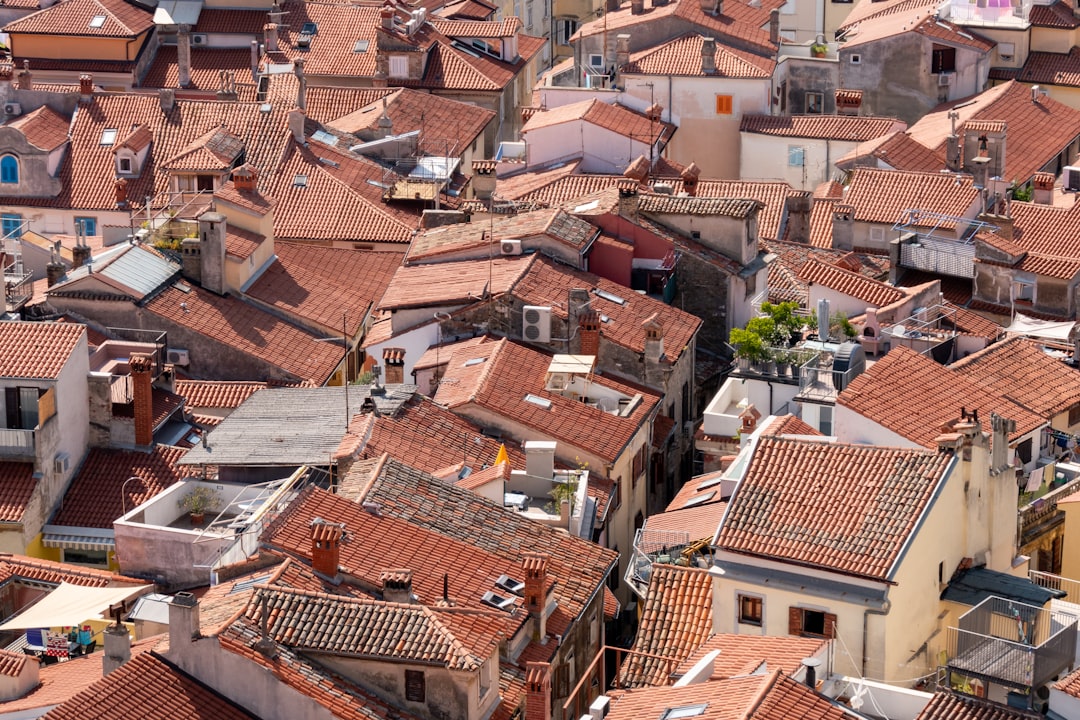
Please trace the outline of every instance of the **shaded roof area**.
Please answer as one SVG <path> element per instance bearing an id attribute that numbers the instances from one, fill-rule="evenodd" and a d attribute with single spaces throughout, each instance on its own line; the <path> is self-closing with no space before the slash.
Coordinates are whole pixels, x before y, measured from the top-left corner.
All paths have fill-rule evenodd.
<path id="1" fill-rule="evenodd" d="M 732 634 L 714 634 L 702 643 L 674 672 L 679 677 L 687 672 L 708 653 L 714 650 L 720 651 L 713 664 L 713 672 L 710 679 L 715 680 L 752 674 L 764 671 L 780 671 L 793 678 L 803 671 L 801 660 L 823 653 L 830 641 L 826 639 L 805 637 Z"/>
<path id="2" fill-rule="evenodd" d="M 1021 337 L 1015 337 L 991 345 L 954 363 L 950 367 L 1047 419 L 1080 404 L 1080 371 L 1060 360 L 1049 355 L 1035 342 Z"/>
<path id="3" fill-rule="evenodd" d="M 1038 585 L 1029 579 L 991 570 L 984 566 L 967 568 L 959 571 L 951 578 L 940 599 L 959 603 L 970 606 L 974 606 L 991 597 L 999 597 L 1004 599 L 1041 607 L 1054 598 L 1063 599 L 1068 593 L 1063 590 L 1056 590 Z"/>

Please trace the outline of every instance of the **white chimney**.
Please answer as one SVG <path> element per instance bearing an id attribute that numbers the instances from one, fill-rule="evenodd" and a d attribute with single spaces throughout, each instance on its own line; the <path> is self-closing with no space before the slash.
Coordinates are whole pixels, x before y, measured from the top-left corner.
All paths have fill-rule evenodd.
<path id="1" fill-rule="evenodd" d="M 526 458 L 526 473 L 533 478 L 545 478 L 550 479 L 554 477 L 554 457 L 557 443 L 553 441 L 528 441 L 524 443 Z"/>

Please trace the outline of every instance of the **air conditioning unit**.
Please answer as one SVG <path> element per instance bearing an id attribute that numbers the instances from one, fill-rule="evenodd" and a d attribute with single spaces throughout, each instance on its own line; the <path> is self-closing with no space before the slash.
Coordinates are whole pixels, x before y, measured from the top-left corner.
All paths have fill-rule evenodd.
<path id="1" fill-rule="evenodd" d="M 551 306 L 523 306 L 523 318 L 522 335 L 528 341 L 540 343 L 549 343 L 551 338 Z"/>
<path id="2" fill-rule="evenodd" d="M 6 115 L 15 116 L 22 114 L 22 109 L 20 104 L 16 102 L 9 102 L 4 104 L 4 112 Z"/>
<path id="3" fill-rule="evenodd" d="M 501 240 L 501 255 L 521 255 L 523 251 L 521 241 L 516 239 Z"/>
<path id="4" fill-rule="evenodd" d="M 589 708 L 589 712 L 592 720 L 604 720 L 610 711 L 610 699 L 607 695 L 602 695 L 593 701 Z"/>
<path id="5" fill-rule="evenodd" d="M 1066 166 L 1063 171 L 1063 184 L 1065 190 L 1072 191 L 1080 191 L 1080 166 Z"/>
<path id="6" fill-rule="evenodd" d="M 206 34 L 198 33 L 191 35 L 191 44 L 197 46 L 204 46 L 208 44 L 208 38 Z"/>
<path id="7" fill-rule="evenodd" d="M 65 474 L 68 472 L 70 464 L 70 459 L 67 453 L 60 453 L 55 456 L 54 463 L 54 473 L 61 475 Z"/>
<path id="8" fill-rule="evenodd" d="M 169 349 L 167 353 L 167 362 L 174 365 L 187 366 L 189 365 L 189 354 L 188 350 L 182 349 Z"/>
<path id="9" fill-rule="evenodd" d="M 951 86 L 954 73 L 943 73 L 938 74 L 938 86 Z"/>

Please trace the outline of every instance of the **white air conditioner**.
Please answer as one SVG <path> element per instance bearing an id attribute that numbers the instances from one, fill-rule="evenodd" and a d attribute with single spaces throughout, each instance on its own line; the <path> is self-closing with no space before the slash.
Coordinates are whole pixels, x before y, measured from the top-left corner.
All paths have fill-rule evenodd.
<path id="1" fill-rule="evenodd" d="M 67 474 L 70 464 L 70 459 L 67 453 L 60 453 L 55 456 L 54 463 L 54 472 L 59 475 Z"/>
<path id="2" fill-rule="evenodd" d="M 167 362 L 174 365 L 187 366 L 189 365 L 189 354 L 188 350 L 182 349 L 169 349 L 167 353 Z"/>
<path id="3" fill-rule="evenodd" d="M 501 254 L 506 255 L 521 255 L 523 251 L 521 241 L 516 239 L 501 240 Z"/>
<path id="4" fill-rule="evenodd" d="M 944 72 L 938 74 L 938 86 L 951 86 L 954 73 L 948 73 Z"/>
<path id="5" fill-rule="evenodd" d="M 604 720 L 610 711 L 610 699 L 607 695 L 602 695 L 593 701 L 589 708 L 589 712 L 592 720 Z"/>
<path id="6" fill-rule="evenodd" d="M 523 317 L 522 336 L 528 341 L 540 343 L 549 343 L 551 338 L 551 307 L 545 306 L 523 306 Z"/>
<path id="7" fill-rule="evenodd" d="M 1064 189 L 1071 191 L 1080 191 L 1080 166 L 1066 166 L 1063 171 L 1063 183 Z"/>
<path id="8" fill-rule="evenodd" d="M 16 116 L 22 114 L 22 109 L 20 104 L 16 102 L 9 102 L 4 104 L 4 113 L 7 115 Z"/>
<path id="9" fill-rule="evenodd" d="M 208 44 L 208 39 L 206 34 L 197 33 L 191 35 L 191 44 L 197 46 L 204 46 Z"/>

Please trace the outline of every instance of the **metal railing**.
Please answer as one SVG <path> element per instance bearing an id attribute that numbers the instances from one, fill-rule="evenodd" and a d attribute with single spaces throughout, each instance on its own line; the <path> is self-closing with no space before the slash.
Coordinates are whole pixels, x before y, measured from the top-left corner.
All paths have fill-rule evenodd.
<path id="1" fill-rule="evenodd" d="M 1080 487 L 1080 478 L 1076 478 L 1048 492 L 1035 500 L 1021 507 L 1018 512 L 1018 521 L 1017 536 L 1023 543 L 1026 534 L 1043 525 L 1051 518 L 1058 514 L 1057 504 L 1059 500 L 1077 491 Z M 1041 468 L 1037 471 L 1041 472 Z"/>
<path id="2" fill-rule="evenodd" d="M 27 456 L 31 457 L 35 455 L 35 431 L 20 429 L 0 429 L 0 456 Z"/>
<path id="3" fill-rule="evenodd" d="M 1066 602 L 1080 605 L 1080 581 L 1049 573 L 1035 570 L 1029 571 L 1029 579 L 1036 584 L 1042 587 L 1054 590 L 1063 591 L 1067 595 L 1062 599 Z"/>

